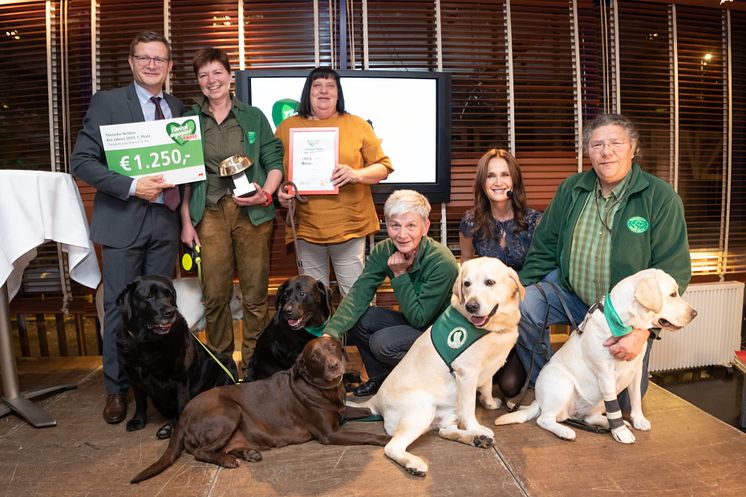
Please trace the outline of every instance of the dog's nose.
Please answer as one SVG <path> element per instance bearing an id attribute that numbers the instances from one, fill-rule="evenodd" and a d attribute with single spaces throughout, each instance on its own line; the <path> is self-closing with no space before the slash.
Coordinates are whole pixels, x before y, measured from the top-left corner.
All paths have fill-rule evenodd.
<path id="1" fill-rule="evenodd" d="M 175 316 L 176 312 L 176 309 L 174 308 L 167 308 L 169 309 L 165 309 L 164 308 L 163 315 L 165 318 L 170 320 L 171 319 Z"/>
<path id="2" fill-rule="evenodd" d="M 694 309 L 692 308 L 690 313 L 691 319 L 694 319 L 698 314 L 698 312 Z"/>
<path id="3" fill-rule="evenodd" d="M 342 365 L 341 361 L 335 358 L 333 359 L 329 359 L 327 363 L 327 369 L 332 372 L 337 372 L 341 370 L 342 369 Z"/>
<path id="4" fill-rule="evenodd" d="M 465 307 L 468 312 L 472 314 L 474 314 L 478 312 L 480 307 L 479 303 L 471 300 L 466 303 Z"/>

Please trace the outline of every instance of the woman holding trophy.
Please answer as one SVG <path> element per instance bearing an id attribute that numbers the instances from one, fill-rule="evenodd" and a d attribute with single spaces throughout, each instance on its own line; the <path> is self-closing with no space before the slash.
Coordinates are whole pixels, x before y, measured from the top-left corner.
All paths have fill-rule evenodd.
<path id="1" fill-rule="evenodd" d="M 234 265 L 238 270 L 243 303 L 242 371 L 246 369 L 256 343 L 256 338 L 267 323 L 267 301 L 269 266 L 269 250 L 275 212 L 271 199 L 283 178 L 283 151 L 281 142 L 274 137 L 267 119 L 260 110 L 237 100 L 230 92 L 232 76 L 227 54 L 220 49 L 208 48 L 197 51 L 192 64 L 202 92 L 186 115 L 199 115 L 207 179 L 187 185 L 181 210 L 182 228 L 181 241 L 189 247 L 200 245 L 203 270 L 202 283 L 208 346 L 217 353 L 232 353 L 234 349 L 233 326 L 229 303 L 232 294 Z"/>

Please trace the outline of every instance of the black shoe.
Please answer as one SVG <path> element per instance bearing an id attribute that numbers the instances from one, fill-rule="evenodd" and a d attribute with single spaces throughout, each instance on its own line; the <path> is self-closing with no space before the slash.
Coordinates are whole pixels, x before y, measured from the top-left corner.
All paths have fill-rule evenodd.
<path id="1" fill-rule="evenodd" d="M 383 383 L 385 377 L 380 377 L 382 378 L 372 379 L 365 383 L 351 390 L 352 394 L 359 397 L 363 397 L 370 396 L 376 393 L 379 389 Z"/>

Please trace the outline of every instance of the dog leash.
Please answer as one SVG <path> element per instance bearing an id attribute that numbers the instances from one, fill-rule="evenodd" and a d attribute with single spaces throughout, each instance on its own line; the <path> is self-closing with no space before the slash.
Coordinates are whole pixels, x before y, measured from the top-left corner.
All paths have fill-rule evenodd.
<path id="1" fill-rule="evenodd" d="M 296 263 L 300 274 L 303 274 L 302 270 L 302 262 L 299 257 L 297 233 L 295 222 L 296 206 L 296 202 L 307 203 L 308 199 L 299 193 L 296 185 L 292 181 L 288 181 L 281 183 L 279 190 L 286 194 L 290 194 L 291 189 L 296 194 L 295 197 L 288 199 L 288 206 L 286 220 L 286 224 L 290 225 L 296 257 Z"/>
<path id="2" fill-rule="evenodd" d="M 191 250 L 183 254 L 181 262 L 182 262 L 182 268 L 186 271 L 192 271 L 195 265 L 197 267 L 198 281 L 202 283 L 201 253 L 201 246 L 195 243 L 193 243 Z"/>
<path id="3" fill-rule="evenodd" d="M 215 362 L 219 365 L 234 384 L 237 384 L 238 382 L 231 373 L 221 361 L 219 361 L 212 351 L 207 347 L 190 329 L 190 333 L 195 340 L 195 341 L 199 343 Z"/>

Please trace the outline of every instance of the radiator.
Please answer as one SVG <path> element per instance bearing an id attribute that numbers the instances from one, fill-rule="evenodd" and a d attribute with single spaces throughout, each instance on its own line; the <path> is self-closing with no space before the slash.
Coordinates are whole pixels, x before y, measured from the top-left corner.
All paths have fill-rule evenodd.
<path id="1" fill-rule="evenodd" d="M 697 310 L 698 315 L 689 325 L 676 332 L 662 332 L 660 340 L 656 340 L 652 348 L 649 367 L 649 371 L 664 371 L 714 365 L 728 365 L 732 362 L 735 350 L 740 349 L 744 291 L 744 284 L 740 282 L 726 282 L 722 283 L 690 284 L 682 297 Z"/>

